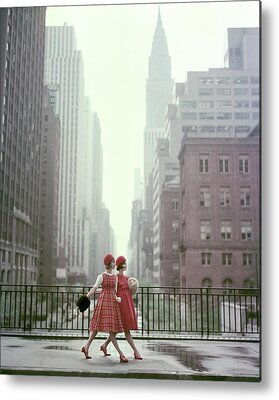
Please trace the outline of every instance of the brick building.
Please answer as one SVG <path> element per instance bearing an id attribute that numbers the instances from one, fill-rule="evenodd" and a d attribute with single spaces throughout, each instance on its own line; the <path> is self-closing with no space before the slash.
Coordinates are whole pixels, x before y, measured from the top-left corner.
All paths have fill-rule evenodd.
<path id="1" fill-rule="evenodd" d="M 181 269 L 180 282 L 182 286 L 193 287 L 209 286 L 220 287 L 258 287 L 258 283 L 260 211 L 259 197 L 259 135 L 252 134 L 245 138 L 191 138 L 184 136 L 179 156 L 181 176 L 180 194 L 181 204 L 180 216 L 181 230 L 180 236 L 181 260 Z"/>

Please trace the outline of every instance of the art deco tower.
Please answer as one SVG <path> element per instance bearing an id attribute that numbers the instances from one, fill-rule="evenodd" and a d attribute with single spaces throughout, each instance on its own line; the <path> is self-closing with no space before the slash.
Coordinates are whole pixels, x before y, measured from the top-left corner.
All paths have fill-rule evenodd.
<path id="1" fill-rule="evenodd" d="M 173 82 L 171 78 L 171 59 L 169 55 L 168 46 L 164 29 L 162 23 L 160 10 L 159 8 L 157 23 L 153 39 L 151 54 L 149 58 L 148 78 L 146 82 L 146 124 L 144 138 L 144 182 L 145 188 L 148 183 L 149 175 L 152 171 L 154 165 L 156 144 L 157 144 L 157 138 L 164 137 L 164 124 L 166 108 L 167 104 L 171 102 Z"/>

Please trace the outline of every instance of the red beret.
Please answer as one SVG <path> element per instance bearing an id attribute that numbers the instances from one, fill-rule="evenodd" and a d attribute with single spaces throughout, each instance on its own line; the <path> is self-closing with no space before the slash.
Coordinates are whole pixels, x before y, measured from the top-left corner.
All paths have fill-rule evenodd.
<path id="1" fill-rule="evenodd" d="M 119 256 L 116 260 L 116 267 L 117 267 L 121 264 L 126 262 L 126 258 L 123 256 Z"/>
<path id="2" fill-rule="evenodd" d="M 109 253 L 105 255 L 103 259 L 104 266 L 105 264 L 106 266 L 110 264 L 114 259 L 113 255 Z"/>

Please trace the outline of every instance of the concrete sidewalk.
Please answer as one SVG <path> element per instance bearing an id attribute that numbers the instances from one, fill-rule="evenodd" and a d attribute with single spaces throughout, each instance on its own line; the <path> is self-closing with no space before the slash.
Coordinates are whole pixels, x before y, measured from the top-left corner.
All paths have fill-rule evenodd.
<path id="1" fill-rule="evenodd" d="M 109 346 L 110 357 L 105 357 L 99 349 L 104 340 L 96 338 L 93 342 L 88 354 L 93 358 L 86 360 L 80 349 L 85 345 L 86 340 L 28 338 L 1 336 L 1 374 L 68 376 L 93 377 L 155 379 L 194 380 L 214 380 L 245 381 L 260 382 L 260 347 L 258 343 L 192 340 L 135 340 L 136 345 L 144 360 L 135 360 L 131 348 L 125 340 L 119 340 L 119 345 L 129 361 L 128 363 L 120 363 L 118 354 L 112 345 Z"/>

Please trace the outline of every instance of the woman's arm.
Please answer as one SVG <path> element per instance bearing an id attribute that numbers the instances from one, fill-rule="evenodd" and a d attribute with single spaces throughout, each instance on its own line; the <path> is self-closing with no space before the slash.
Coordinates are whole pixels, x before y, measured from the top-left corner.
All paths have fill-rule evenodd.
<path id="1" fill-rule="evenodd" d="M 100 274 L 97 278 L 97 279 L 93 287 L 92 288 L 86 295 L 88 298 L 92 297 L 100 285 L 102 284 L 103 278 L 102 274 Z"/>
<path id="2" fill-rule="evenodd" d="M 117 296 L 118 284 L 118 279 L 116 275 L 115 293 L 116 291 L 116 301 L 120 303 L 121 301 L 121 297 L 119 297 Z"/>

